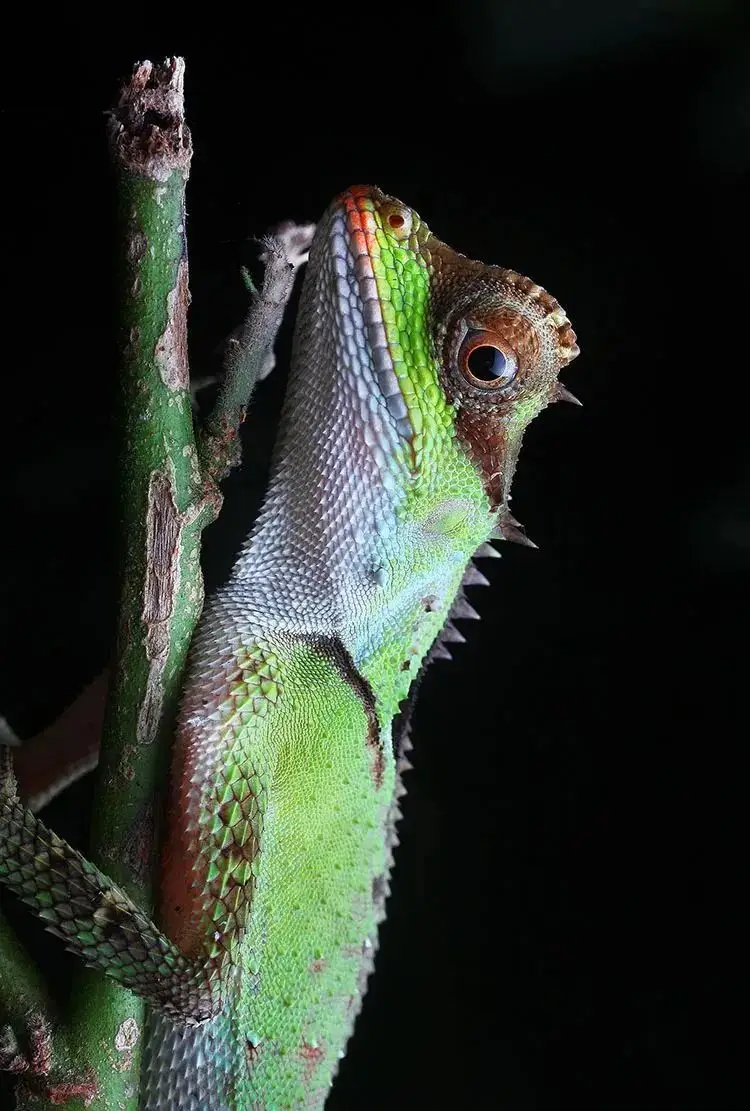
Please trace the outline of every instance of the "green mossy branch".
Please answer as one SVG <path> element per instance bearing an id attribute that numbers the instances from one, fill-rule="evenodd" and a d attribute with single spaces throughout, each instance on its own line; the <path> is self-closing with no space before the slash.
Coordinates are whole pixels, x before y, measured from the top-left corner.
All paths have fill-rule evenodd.
<path id="1" fill-rule="evenodd" d="M 184 62 L 177 58 L 161 66 L 137 65 L 110 119 L 109 143 L 116 176 L 121 274 L 119 298 L 119 380 L 121 396 L 120 527 L 121 589 L 117 637 L 94 796 L 90 858 L 150 913 L 155 850 L 154 801 L 167 768 L 168 732 L 174 713 L 190 637 L 203 602 L 199 562 L 200 528 L 217 512 L 205 496 L 197 465 L 190 399 L 187 354 L 188 271 L 185 220 L 185 191 L 191 156 L 190 136 L 184 121 Z M 72 1031 L 82 1059 L 93 1064 L 100 1090 L 92 1107 L 137 1109 L 145 1003 L 113 981 L 80 969 L 73 990 Z"/>
<path id="2" fill-rule="evenodd" d="M 191 155 L 190 136 L 184 122 L 183 61 L 176 58 L 156 67 L 147 62 L 136 67 L 110 119 L 109 142 L 116 175 L 121 271 L 119 339 L 121 410 L 120 509 L 121 595 L 114 667 L 105 716 L 91 830 L 90 858 L 150 911 L 155 847 L 154 800 L 166 770 L 168 736 L 190 638 L 203 602 L 199 560 L 200 530 L 218 511 L 218 497 L 210 497 L 198 469 L 190 400 L 187 343 L 188 282 L 184 200 Z M 74 1050 L 65 1072 L 94 1071 L 97 1094 L 85 1106 L 136 1111 L 146 1005 L 113 981 L 82 970 L 75 978 L 69 1035 Z M 84 1105 L 80 1098 L 67 1101 L 68 1106 Z M 19 1092 L 18 1107 L 28 1105 Z"/>
<path id="3" fill-rule="evenodd" d="M 158 802 L 168 769 L 169 746 L 189 644 L 203 604 L 200 546 L 202 529 L 217 516 L 222 502 L 217 483 L 239 460 L 239 432 L 254 384 L 273 366 L 273 345 L 299 264 L 304 263 L 314 227 L 289 225 L 264 241 L 266 270 L 261 292 L 252 291 L 246 320 L 228 343 L 224 382 L 214 410 L 199 436 L 194 431 L 187 352 L 188 274 L 184 200 L 191 155 L 190 135 L 184 123 L 183 59 L 171 59 L 159 66 L 146 62 L 136 66 L 110 118 L 109 142 L 116 175 L 122 267 L 120 299 L 119 375 L 121 399 L 120 518 L 120 611 L 93 807 L 90 858 L 147 912 L 152 910 L 158 827 Z M 17 1108 L 23 1111 L 56 1105 L 99 1111 L 137 1111 L 146 1016 L 144 1002 L 113 980 L 83 969 L 76 973 L 65 1027 L 55 1020 L 45 986 L 8 925 L 0 918 L 0 1055 L 5 1048 L 5 1067 L 27 1068 L 17 1089 Z M 0 759 L 0 791 L 16 792 L 7 756 Z M 33 1043 L 22 1056 L 23 1040 Z"/>

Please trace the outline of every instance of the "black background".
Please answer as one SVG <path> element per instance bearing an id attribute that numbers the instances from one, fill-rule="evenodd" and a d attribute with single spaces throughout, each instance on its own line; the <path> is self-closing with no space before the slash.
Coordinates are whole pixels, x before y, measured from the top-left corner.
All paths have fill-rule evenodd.
<path id="1" fill-rule="evenodd" d="M 585 407 L 554 406 L 528 432 L 514 489 L 514 509 L 542 550 L 508 549 L 488 569 L 493 589 L 472 591 L 483 618 L 451 664 L 436 664 L 423 684 L 394 888 L 375 978 L 328 1108 L 337 1111 L 446 1106 L 548 1111 L 570 1106 L 608 1111 L 725 1110 L 746 1105 L 738 1008 L 745 1010 L 746 966 L 739 942 L 745 730 L 743 713 L 750 464 L 743 385 L 748 369 L 742 242 L 750 144 L 750 50 L 739 3 L 488 1 L 417 8 L 370 4 L 311 9 L 173 10 L 174 27 L 147 9 L 113 10 L 52 24 L 43 13 L 7 32 L 2 111 L 4 280 L 2 668 L 0 706 L 22 736 L 48 723 L 108 659 L 114 611 L 114 420 L 112 214 L 103 114 L 135 60 L 185 53 L 187 113 L 196 147 L 188 196 L 193 368 L 202 368 L 243 311 L 239 266 L 255 258 L 250 238 L 282 218 L 315 219 L 341 187 L 371 180 L 416 208 L 439 236 L 464 253 L 526 272 L 560 299 L 572 319 L 583 353 L 564 376 Z M 222 580 L 259 504 L 291 340 L 288 325 L 281 336 L 279 369 L 259 392 L 246 428 L 246 467 L 226 483 L 226 511 L 204 538 L 208 586 Z M 50 822 L 82 839 L 89 786 L 81 784 L 56 806 Z"/>

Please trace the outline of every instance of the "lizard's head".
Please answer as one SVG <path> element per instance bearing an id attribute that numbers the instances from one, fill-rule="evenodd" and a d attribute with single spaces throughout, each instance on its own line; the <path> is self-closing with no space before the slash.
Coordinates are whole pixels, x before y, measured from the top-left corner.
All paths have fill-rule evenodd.
<path id="1" fill-rule="evenodd" d="M 278 535 L 277 513 L 286 516 L 284 566 L 280 575 L 306 572 L 317 595 L 326 580 L 354 590 L 357 582 L 390 580 L 391 591 L 398 591 L 401 578 L 429 582 L 437 567 L 462 566 L 494 529 L 513 528 L 507 502 L 524 429 L 544 406 L 567 395 L 556 376 L 578 353 L 574 332 L 559 303 L 538 285 L 513 271 L 467 259 L 436 238 L 415 211 L 371 186 L 355 186 L 338 196 L 321 219 L 313 243 L 295 331 L 295 354 L 276 471 L 265 515 L 272 544 Z"/>
<path id="2" fill-rule="evenodd" d="M 371 186 L 356 186 L 339 195 L 321 224 L 330 280 L 320 286 L 325 302 L 317 308 L 334 327 L 338 367 L 358 400 L 363 434 L 387 484 L 395 483 L 407 496 L 434 493 L 455 467 L 458 452 L 469 458 L 493 513 L 505 511 L 524 428 L 549 402 L 573 397 L 557 382 L 558 372 L 579 354 L 574 332 L 560 304 L 542 288 L 516 272 L 465 258 L 435 237 L 415 211 Z"/>
<path id="3" fill-rule="evenodd" d="M 472 553 L 498 528 L 503 535 L 519 534 L 508 509 L 510 487 L 525 427 L 544 406 L 567 395 L 556 376 L 579 352 L 572 329 L 558 302 L 536 284 L 512 271 L 467 259 L 436 238 L 415 211 L 371 186 L 356 186 L 338 196 L 320 222 L 311 249 L 295 334 L 295 352 L 276 469 L 258 537 L 275 552 L 269 561 L 283 585 L 295 582 L 297 613 L 307 606 L 336 626 L 351 625 L 348 644 L 358 664 L 387 649 L 394 658 L 381 661 L 383 676 L 398 670 L 411 655 L 420 660 L 441 627 Z M 365 670 L 371 680 L 378 668 L 371 662 Z"/>

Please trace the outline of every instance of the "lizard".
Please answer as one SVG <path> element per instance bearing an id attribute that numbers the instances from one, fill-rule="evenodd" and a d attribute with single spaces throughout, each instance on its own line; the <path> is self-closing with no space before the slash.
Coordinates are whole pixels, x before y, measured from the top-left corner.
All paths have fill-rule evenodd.
<path id="1" fill-rule="evenodd" d="M 209 598 L 194 636 L 173 748 L 160 873 L 158 926 L 97 868 L 43 825 L 8 789 L 0 797 L 0 881 L 36 912 L 73 953 L 147 999 L 152 1013 L 140 1106 L 146 1111 L 322 1108 L 363 998 L 385 909 L 407 746 L 392 729 L 428 659 L 446 654 L 445 642 L 459 638 L 452 619 L 475 615 L 463 592 L 464 584 L 483 580 L 471 557 L 494 552 L 489 540 L 526 540 L 508 505 L 524 428 L 550 402 L 574 399 L 557 375 L 580 352 L 568 317 L 550 293 L 515 271 L 469 259 L 438 240 L 414 209 L 368 185 L 341 192 L 321 219 L 312 244 L 295 326 L 291 371 L 265 502 L 226 584 Z"/>

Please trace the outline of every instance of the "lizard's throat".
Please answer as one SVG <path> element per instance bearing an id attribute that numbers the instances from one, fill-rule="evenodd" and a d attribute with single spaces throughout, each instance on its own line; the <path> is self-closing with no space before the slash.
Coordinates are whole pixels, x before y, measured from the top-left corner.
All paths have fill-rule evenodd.
<path id="1" fill-rule="evenodd" d="M 384 537 L 392 534 L 412 476 L 409 439 L 411 425 L 385 337 L 382 311 L 367 250 L 351 234 L 343 205 L 333 206 L 316 236 L 304 285 L 295 334 L 291 374 L 267 498 L 248 544 L 247 556 L 263 580 L 295 578 L 300 606 L 325 597 L 327 606 L 338 592 L 379 574 Z M 242 559 L 235 574 L 244 578 L 249 563 Z"/>

